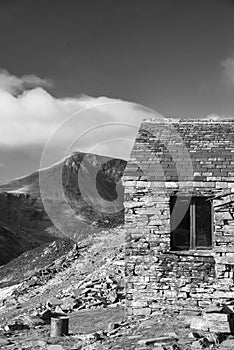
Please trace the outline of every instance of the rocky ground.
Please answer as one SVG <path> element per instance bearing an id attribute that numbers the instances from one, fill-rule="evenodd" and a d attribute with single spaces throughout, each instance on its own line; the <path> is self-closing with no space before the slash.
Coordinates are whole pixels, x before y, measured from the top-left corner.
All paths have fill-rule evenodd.
<path id="1" fill-rule="evenodd" d="M 127 317 L 124 305 L 125 298 L 124 271 L 125 266 L 124 237 L 124 230 L 117 229 L 110 232 L 104 231 L 87 239 L 79 246 L 69 241 L 54 242 L 39 248 L 32 252 L 25 253 L 1 269 L 6 268 L 5 278 L 0 272 L 1 279 L 0 302 L 0 349 L 48 349 L 52 350 L 73 349 L 148 349 L 169 350 L 220 349 L 226 349 L 230 350 L 234 348 L 234 338 L 230 333 L 208 332 L 202 323 L 204 317 L 212 319 L 218 315 L 220 325 L 225 328 L 225 314 L 221 313 L 221 308 L 208 310 L 206 316 L 182 315 L 175 309 L 170 311 L 162 308 L 148 317 L 143 319 Z M 62 337 L 50 337 L 50 326 L 51 318 L 58 317 L 62 315 L 69 315 L 69 335 Z M 17 274 L 12 272 L 17 269 Z"/>

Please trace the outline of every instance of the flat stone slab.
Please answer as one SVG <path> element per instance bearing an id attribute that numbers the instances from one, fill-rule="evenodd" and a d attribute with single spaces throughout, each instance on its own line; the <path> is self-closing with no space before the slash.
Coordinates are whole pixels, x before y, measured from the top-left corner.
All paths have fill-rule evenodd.
<path id="1" fill-rule="evenodd" d="M 163 336 L 161 337 L 150 338 L 139 340 L 138 343 L 139 345 L 146 346 L 153 345 L 157 343 L 163 345 L 169 342 L 174 341 L 178 339 L 173 336 Z"/>
<path id="2" fill-rule="evenodd" d="M 64 350 L 64 348 L 60 345 L 48 345 L 47 350 Z"/>
<path id="3" fill-rule="evenodd" d="M 226 340 L 225 340 L 219 345 L 219 349 L 224 349 L 222 350 L 229 349 L 234 349 L 234 339 L 228 339 Z"/>

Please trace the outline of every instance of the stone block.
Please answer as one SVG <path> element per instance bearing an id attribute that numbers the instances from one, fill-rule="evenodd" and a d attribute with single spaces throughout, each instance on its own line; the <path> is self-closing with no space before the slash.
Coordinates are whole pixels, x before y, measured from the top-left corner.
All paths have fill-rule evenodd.
<path id="1" fill-rule="evenodd" d="M 219 349 L 224 349 L 222 350 L 228 349 L 226 350 L 233 349 L 234 349 L 234 339 L 227 339 L 225 340 L 219 345 Z"/>
<path id="2" fill-rule="evenodd" d="M 132 301 L 131 306 L 134 308 L 143 308 L 148 306 L 148 302 L 146 301 Z"/>
<path id="3" fill-rule="evenodd" d="M 208 321 L 210 322 L 207 322 L 208 327 L 210 332 L 219 333 L 231 333 L 231 328 L 229 322 L 212 321 Z"/>
<path id="4" fill-rule="evenodd" d="M 198 330 L 207 331 L 208 331 L 208 326 L 206 320 L 204 320 L 202 316 L 195 316 L 190 319 L 190 328 Z"/>
<path id="5" fill-rule="evenodd" d="M 208 322 L 214 322 L 212 321 L 219 322 L 228 322 L 228 319 L 229 315 L 224 313 L 208 313 L 203 315 L 203 319 L 207 321 Z"/>
<path id="6" fill-rule="evenodd" d="M 151 313 L 151 308 L 135 308 L 137 309 L 133 309 L 133 314 L 137 316 L 149 316 Z"/>

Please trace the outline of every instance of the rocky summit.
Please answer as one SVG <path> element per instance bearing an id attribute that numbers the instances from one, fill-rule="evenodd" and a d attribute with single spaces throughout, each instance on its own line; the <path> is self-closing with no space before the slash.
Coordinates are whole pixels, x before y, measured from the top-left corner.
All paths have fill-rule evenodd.
<path id="1" fill-rule="evenodd" d="M 25 251 L 29 250 L 46 243 L 52 242 L 56 239 L 64 237 L 79 241 L 88 236 L 92 232 L 100 231 L 104 227 L 109 228 L 121 225 L 124 219 L 123 202 L 123 187 L 120 180 L 123 174 L 126 162 L 119 159 L 111 159 L 107 157 L 90 154 L 74 153 L 62 161 L 49 168 L 44 169 L 24 177 L 0 185 L 0 264 L 5 264 Z M 86 181 L 82 194 L 79 185 L 78 176 Z M 120 189 L 117 194 L 116 189 L 117 183 Z M 56 220 L 52 222 L 50 218 L 60 218 Z"/>

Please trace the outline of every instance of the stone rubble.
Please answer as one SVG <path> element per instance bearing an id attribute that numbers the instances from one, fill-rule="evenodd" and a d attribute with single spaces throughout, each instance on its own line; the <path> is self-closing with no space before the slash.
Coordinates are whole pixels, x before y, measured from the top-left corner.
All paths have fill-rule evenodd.
<path id="1" fill-rule="evenodd" d="M 166 350 L 192 350 L 207 349 L 233 350 L 234 346 L 234 338 L 232 334 L 222 332 L 223 328 L 222 322 L 231 314 L 227 314 L 228 306 L 221 307 L 214 305 L 206 310 L 200 317 L 205 320 L 212 321 L 216 320 L 217 326 L 219 323 L 221 332 L 213 332 L 204 328 L 192 332 L 187 329 L 184 334 L 173 331 L 161 333 L 152 337 L 145 335 L 154 333 L 147 333 L 147 330 L 153 329 L 156 325 L 165 324 L 174 318 L 173 313 L 169 314 L 165 312 L 160 315 L 149 316 L 142 319 L 136 318 L 128 318 L 120 322 L 113 322 L 109 323 L 105 330 L 86 334 L 71 334 L 64 339 L 73 343 L 69 350 L 104 349 L 102 350 L 112 349 L 108 344 L 117 344 L 119 339 L 126 339 L 126 342 L 134 342 L 136 350 L 145 350 L 149 349 Z M 50 339 L 32 340 L 25 340 L 22 347 L 11 347 L 15 344 L 14 337 L 19 332 L 27 332 L 31 329 L 39 330 L 46 326 L 46 322 L 41 319 L 37 316 L 24 314 L 19 316 L 7 324 L 1 332 L 0 339 L 0 349 L 56 349 L 56 348 L 65 350 L 69 349 L 65 345 L 61 345 L 61 339 L 52 340 L 56 342 L 52 344 Z M 56 308 L 61 308 L 61 301 L 58 297 L 49 298 L 46 304 L 46 311 L 55 312 Z M 186 316 L 184 316 L 183 323 L 186 330 Z M 121 349 L 121 347 L 116 347 L 113 345 L 113 349 Z M 130 347 L 125 349 L 133 349 Z"/>
<path id="2" fill-rule="evenodd" d="M 58 349 L 71 350 L 105 350 L 110 349 L 117 350 L 124 349 L 149 350 L 153 349 L 160 350 L 182 350 L 213 349 L 233 350 L 234 340 L 229 326 L 228 332 L 223 333 L 227 328 L 234 312 L 234 306 L 232 302 L 224 304 L 210 304 L 204 308 L 203 312 L 198 308 L 191 306 L 183 309 L 174 304 L 169 307 L 156 304 L 153 313 L 143 318 L 132 316 L 120 322 L 112 321 L 104 329 L 87 334 L 78 332 L 79 326 L 66 337 L 53 340 L 48 336 L 51 317 L 67 314 L 71 318 L 76 314 L 79 320 L 79 312 L 93 312 L 100 310 L 113 309 L 113 315 L 119 305 L 124 305 L 125 299 L 125 260 L 124 251 L 118 252 L 104 261 L 106 262 L 98 270 L 82 276 L 82 280 L 76 280 L 76 283 L 58 290 L 41 303 L 37 303 L 25 313 L 13 318 L 9 318 L 0 331 L 0 349 L 6 350 L 41 349 L 54 349 L 56 345 Z M 35 291 L 38 286 L 33 284 L 35 273 L 26 280 L 28 287 L 21 290 L 19 294 L 13 294 L 16 303 L 14 307 L 17 311 L 17 305 L 28 298 L 31 292 Z M 74 246 L 73 253 L 59 262 L 55 262 L 53 266 L 57 266 L 59 272 L 68 269 L 72 261 L 76 260 L 79 253 Z M 45 274 L 41 279 L 41 283 L 46 283 L 46 280 L 50 281 L 56 273 L 46 268 L 51 277 Z M 177 320 L 182 323 L 185 333 L 177 332 Z M 173 325 L 170 332 L 166 331 L 166 327 L 171 321 Z M 4 300 L 5 307 L 10 302 L 10 297 Z M 62 261 L 67 263 L 66 267 L 60 269 Z M 192 323 L 197 326 L 191 329 L 187 326 Z M 32 340 L 26 335 L 33 331 Z"/>
<path id="3" fill-rule="evenodd" d="M 63 271 L 71 265 L 71 263 L 75 261 L 79 256 L 79 250 L 76 244 L 75 244 L 72 250 L 65 256 L 63 256 L 52 263 L 42 268 L 40 268 L 35 271 L 21 283 L 21 285 L 17 287 L 12 294 L 12 303 L 14 299 L 17 304 L 17 300 L 21 298 L 27 292 L 31 289 L 36 288 L 34 287 L 43 285 L 53 278 L 59 272 Z"/>

